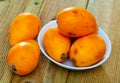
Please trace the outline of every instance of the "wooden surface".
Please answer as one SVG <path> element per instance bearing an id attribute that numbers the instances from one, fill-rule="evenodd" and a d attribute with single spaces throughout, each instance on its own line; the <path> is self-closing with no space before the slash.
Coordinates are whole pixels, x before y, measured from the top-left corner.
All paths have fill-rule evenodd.
<path id="1" fill-rule="evenodd" d="M 72 0 L 0 0 L 0 83 L 120 83 L 120 35 L 120 6 L 120 0 Z M 19 76 L 10 71 L 6 63 L 6 57 L 8 52 L 10 48 L 8 41 L 8 30 L 11 23 L 14 17 L 20 13 L 25 12 L 30 12 L 35 14 L 41 19 L 42 25 L 42 26 L 51 20 L 55 18 L 57 12 L 62 9 L 66 7 L 70 7 L 71 6 L 76 6 L 85 8 L 89 10 L 95 17 L 99 26 L 107 33 L 110 38 L 112 45 L 112 49 L 110 57 L 104 64 L 96 68 L 90 70 L 80 71 L 74 71 L 65 69 L 58 66 L 51 62 L 42 54 L 41 53 L 41 58 L 39 64 L 35 70 L 31 74 L 24 76 Z"/>

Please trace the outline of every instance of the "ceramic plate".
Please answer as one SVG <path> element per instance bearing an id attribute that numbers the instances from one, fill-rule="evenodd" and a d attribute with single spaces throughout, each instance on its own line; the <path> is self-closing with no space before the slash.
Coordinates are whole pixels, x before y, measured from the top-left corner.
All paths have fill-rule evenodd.
<path id="1" fill-rule="evenodd" d="M 58 26 L 57 25 L 56 20 L 52 20 L 54 21 L 51 21 L 44 26 L 42 28 L 40 32 L 39 31 L 38 39 L 38 43 L 40 47 L 41 51 L 49 60 L 62 67 L 67 69 L 76 70 L 84 70 L 94 68 L 101 65 L 102 64 L 109 58 L 111 50 L 111 43 L 109 38 L 105 32 L 99 27 L 98 31 L 98 35 L 102 37 L 105 41 L 107 49 L 105 54 L 102 60 L 95 64 L 91 66 L 85 67 L 75 67 L 72 62 L 68 59 L 68 60 L 62 63 L 57 62 L 50 57 L 49 56 L 46 52 L 43 44 L 43 39 L 44 33 L 45 33 L 47 29 L 54 27 Z"/>

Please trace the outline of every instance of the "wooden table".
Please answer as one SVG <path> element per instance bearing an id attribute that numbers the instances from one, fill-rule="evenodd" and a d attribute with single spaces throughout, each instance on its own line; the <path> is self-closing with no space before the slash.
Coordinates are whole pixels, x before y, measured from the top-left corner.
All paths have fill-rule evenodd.
<path id="1" fill-rule="evenodd" d="M 120 34 L 120 6 L 120 0 L 0 0 L 0 83 L 120 83 Z M 36 69 L 31 74 L 24 76 L 19 76 L 10 71 L 6 63 L 6 57 L 8 52 L 10 48 L 8 41 L 8 30 L 11 23 L 14 17 L 20 13 L 25 12 L 30 12 L 35 14 L 41 19 L 42 25 L 43 26 L 52 19 L 55 18 L 57 12 L 66 7 L 70 7 L 71 6 L 76 6 L 85 8 L 89 10 L 95 17 L 99 26 L 107 33 L 110 38 L 112 45 L 112 49 L 110 57 L 104 64 L 96 68 L 88 70 L 82 71 L 74 71 L 65 69 L 60 67 L 56 65 L 50 61 L 43 55 L 41 53 L 41 58 L 39 63 Z"/>

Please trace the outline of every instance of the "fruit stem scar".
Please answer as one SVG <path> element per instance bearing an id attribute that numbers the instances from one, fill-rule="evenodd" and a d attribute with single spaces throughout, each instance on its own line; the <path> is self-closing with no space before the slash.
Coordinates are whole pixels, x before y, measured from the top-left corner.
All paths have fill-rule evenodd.
<path id="1" fill-rule="evenodd" d="M 12 64 L 11 68 L 13 71 L 17 71 L 16 67 L 13 65 Z"/>
<path id="2" fill-rule="evenodd" d="M 73 58 L 70 60 L 75 64 L 76 64 L 76 60 Z"/>
<path id="3" fill-rule="evenodd" d="M 66 60 L 67 59 L 67 55 L 63 53 L 61 57 L 62 60 Z"/>

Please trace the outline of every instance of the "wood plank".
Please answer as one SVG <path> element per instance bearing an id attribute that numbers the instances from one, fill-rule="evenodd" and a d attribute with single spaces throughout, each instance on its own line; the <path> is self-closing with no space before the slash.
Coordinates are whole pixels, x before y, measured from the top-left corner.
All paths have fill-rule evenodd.
<path id="1" fill-rule="evenodd" d="M 21 76 L 15 75 L 14 79 L 13 79 L 12 83 L 66 83 L 66 81 L 68 74 L 69 70 L 62 68 L 49 61 L 43 54 L 41 54 L 41 58 L 38 66 L 32 73 L 26 76 Z M 41 7 L 40 11 L 38 10 L 36 11 L 35 12 L 39 11 L 37 12 L 39 12 L 39 17 L 40 17 L 42 24 L 42 26 L 48 22 L 52 19 L 55 18 L 57 12 L 66 7 L 73 6 L 75 6 L 86 7 L 87 1 L 87 0 L 72 1 L 68 0 L 55 0 L 53 1 L 49 0 L 45 0 L 42 7 Z M 33 9 L 29 9 L 31 5 L 27 6 L 28 8 L 27 7 L 25 11 L 26 13 L 28 9 L 28 11 L 33 11 L 33 12 L 35 11 Z"/>
<path id="2" fill-rule="evenodd" d="M 29 0 L 29 2 L 25 8 L 24 12 L 30 12 L 36 14 L 38 16 L 39 15 L 42 4 L 44 1 L 45 0 Z"/>
<path id="3" fill-rule="evenodd" d="M 52 1 L 46 0 L 46 4 L 45 2 L 44 5 L 41 10 L 42 11 L 40 17 L 42 21 L 42 23 L 43 25 L 50 21 L 52 19 L 54 19 L 58 11 L 59 11 L 64 8 L 69 7 L 75 6 L 85 8 L 87 4 L 87 1 L 89 0 L 78 0 L 80 1 L 76 0 L 75 1 L 71 0 L 58 0 L 60 1 L 56 0 Z"/>
<path id="4" fill-rule="evenodd" d="M 14 75 L 9 69 L 6 63 L 6 58 L 8 51 L 10 48 L 7 37 L 8 37 L 8 30 L 11 22 L 15 16 L 19 13 L 23 11 L 28 1 L 29 0 L 26 0 L 26 2 L 22 0 L 18 2 L 17 0 L 1 0 L 0 3 L 0 83 L 10 83 Z"/>
<path id="5" fill-rule="evenodd" d="M 120 62 L 119 64 L 120 56 L 120 51 L 119 53 L 120 47 L 120 32 L 119 34 L 120 28 L 119 29 L 120 25 L 120 11 L 119 7 L 120 3 L 120 0 L 108 0 L 110 1 L 102 0 L 89 0 L 88 7 L 87 9 L 94 15 L 96 19 L 99 26 L 107 33 L 110 38 L 112 44 L 112 48 L 113 48 L 109 59 L 102 65 L 94 69 L 83 71 L 72 71 L 69 73 L 69 77 L 68 78 L 67 83 L 120 83 L 120 66 L 119 68 Z"/>

